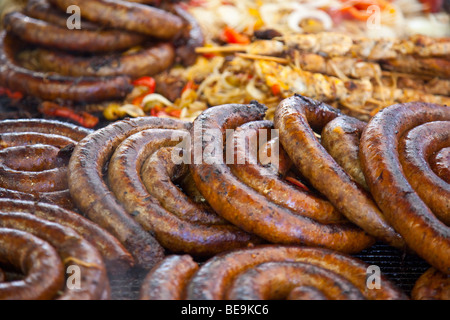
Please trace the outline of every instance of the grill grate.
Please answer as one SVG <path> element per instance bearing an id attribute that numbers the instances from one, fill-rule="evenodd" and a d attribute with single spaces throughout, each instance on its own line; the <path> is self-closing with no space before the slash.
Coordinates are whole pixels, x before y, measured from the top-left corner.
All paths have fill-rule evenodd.
<path id="1" fill-rule="evenodd" d="M 401 251 L 387 245 L 379 243 L 353 256 L 365 262 L 370 265 L 374 265 L 378 266 L 383 274 L 409 296 L 416 281 L 430 266 L 424 260 L 417 256 L 412 254 L 405 254 Z M 134 300 L 139 298 L 139 292 L 142 281 L 147 273 L 141 270 L 132 270 L 122 277 L 112 277 L 110 280 L 112 291 L 112 299 L 117 300 Z"/>

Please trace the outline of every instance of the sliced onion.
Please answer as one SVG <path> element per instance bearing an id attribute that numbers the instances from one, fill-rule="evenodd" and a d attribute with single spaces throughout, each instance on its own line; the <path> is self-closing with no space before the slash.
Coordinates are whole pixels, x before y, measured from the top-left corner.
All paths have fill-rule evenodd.
<path id="1" fill-rule="evenodd" d="M 308 18 L 312 18 L 320 21 L 324 27 L 325 31 L 331 29 L 333 25 L 333 22 L 330 16 L 325 12 L 321 10 L 312 9 L 304 7 L 302 10 L 297 10 L 291 13 L 288 17 L 288 25 L 291 29 L 293 31 L 301 33 L 304 30 L 299 25 L 301 21 Z"/>
<path id="2" fill-rule="evenodd" d="M 255 87 L 255 82 L 254 78 L 250 80 L 246 87 L 246 91 L 250 94 L 251 97 L 257 100 L 263 100 L 265 96 L 264 97 L 264 93 Z"/>
<path id="3" fill-rule="evenodd" d="M 155 93 L 151 93 L 153 94 L 146 95 L 142 101 L 142 105 L 146 105 L 149 102 L 159 102 L 163 104 L 168 106 L 172 106 L 173 104 L 173 103 L 163 96 L 159 94 Z"/>

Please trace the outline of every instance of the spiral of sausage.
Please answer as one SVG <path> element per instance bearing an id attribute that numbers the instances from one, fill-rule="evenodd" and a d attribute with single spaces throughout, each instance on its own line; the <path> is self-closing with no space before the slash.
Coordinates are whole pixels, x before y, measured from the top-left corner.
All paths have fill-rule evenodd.
<path id="1" fill-rule="evenodd" d="M 413 103 L 397 104 L 382 110 L 373 117 L 366 127 L 362 135 L 360 147 L 360 154 L 363 171 L 370 190 L 375 200 L 392 226 L 401 234 L 410 248 L 434 267 L 444 273 L 450 273 L 450 228 L 443 223 L 426 203 L 433 199 L 447 193 L 443 200 L 443 209 L 448 215 L 448 184 L 436 177 L 427 162 L 428 158 L 424 158 L 428 151 L 444 146 L 449 147 L 442 141 L 448 140 L 448 126 L 437 122 L 450 122 L 450 109 L 445 106 L 427 103 L 411 102 Z M 415 178 L 423 179 L 429 188 L 436 183 L 443 188 L 432 189 L 439 194 L 430 194 L 426 200 L 421 198 L 422 191 L 416 191 L 410 182 Z M 430 132 L 430 126 L 436 129 L 435 125 L 444 127 L 442 134 Z M 426 138 L 416 138 L 422 134 L 427 134 Z"/>
<path id="2" fill-rule="evenodd" d="M 183 197 L 180 190 L 176 189 L 171 180 L 172 175 L 169 171 L 173 160 L 178 153 L 167 152 L 163 156 L 163 148 L 176 146 L 189 137 L 188 131 L 157 129 L 149 129 L 135 134 L 127 138 L 115 151 L 110 160 L 108 171 L 108 179 L 111 189 L 129 214 L 133 216 L 146 230 L 151 231 L 162 246 L 173 252 L 182 252 L 198 256 L 203 255 L 209 256 L 223 251 L 245 246 L 258 240 L 258 239 L 229 224 L 214 217 L 214 213 L 209 213 Z M 146 160 L 145 170 L 142 169 Z"/>
<path id="3" fill-rule="evenodd" d="M 168 119 L 152 117 L 143 117 L 134 119 L 128 119 L 116 122 L 94 132 L 79 143 L 76 147 L 69 163 L 69 187 L 71 195 L 78 208 L 90 219 L 108 231 L 120 241 L 132 254 L 138 265 L 149 268 L 162 259 L 164 255 L 164 250 L 151 234 L 144 229 L 125 209 L 117 200 L 104 177 L 104 173 L 108 171 L 108 164 L 117 147 L 130 136 L 143 130 L 159 128 L 170 129 L 186 129 L 190 128 L 190 123 Z"/>
<path id="4" fill-rule="evenodd" d="M 275 126 L 279 131 L 281 143 L 294 164 L 308 181 L 332 203 L 342 214 L 369 234 L 395 247 L 404 249 L 405 245 L 402 238 L 387 221 L 369 194 L 364 191 L 336 162 L 326 151 L 315 136 L 313 130 L 321 130 L 326 124 L 340 115 L 339 111 L 323 103 L 298 95 L 282 100 L 276 109 L 274 121 Z"/>
<path id="5" fill-rule="evenodd" d="M 405 138 L 400 141 L 399 150 L 400 161 L 405 175 L 412 187 L 437 217 L 448 226 L 450 226 L 450 184 L 439 177 L 430 168 L 428 164 L 428 159 L 434 154 L 444 148 L 450 147 L 450 121 L 438 121 L 424 124 L 409 131 Z"/>
<path id="6" fill-rule="evenodd" d="M 56 223 L 72 229 L 86 240 L 100 252 L 108 270 L 111 273 L 123 272 L 134 266 L 134 260 L 129 252 L 121 245 L 119 241 L 104 230 L 89 220 L 74 212 L 52 205 L 27 201 L 8 199 L 0 199 L 0 211 L 7 212 L 21 212 L 31 214 L 41 219 Z"/>
<path id="7" fill-rule="evenodd" d="M 411 293 L 411 298 L 414 300 L 450 300 L 450 276 L 439 271 L 434 268 L 430 268 L 423 274 L 419 278 L 416 282 Z"/>
<path id="8" fill-rule="evenodd" d="M 327 224 L 341 222 L 346 220 L 329 202 L 318 197 L 310 193 L 300 191 L 278 177 L 277 172 L 272 172 L 258 163 L 256 154 L 251 149 L 251 145 L 260 140 L 259 132 L 265 132 L 266 137 L 273 127 L 272 121 L 256 121 L 247 123 L 237 128 L 233 136 L 234 142 L 234 153 L 235 161 L 229 165 L 233 174 L 246 184 L 265 196 L 271 201 L 294 212 L 299 215 L 309 217 L 319 222 Z M 276 153 L 272 155 L 276 158 Z"/>
<path id="9" fill-rule="evenodd" d="M 20 119 L 18 120 L 5 120 L 0 122 L 0 197 L 53 203 L 68 209 L 74 209 L 68 190 L 67 173 L 67 166 L 73 146 L 80 140 L 92 132 L 92 130 L 70 124 L 57 121 L 40 119 Z"/>
<path id="10" fill-rule="evenodd" d="M 232 174 L 231 170 L 224 162 L 223 154 L 224 142 L 223 136 L 227 133 L 227 129 L 235 129 L 244 123 L 263 119 L 267 107 L 255 102 L 248 105 L 231 104 L 213 107 L 203 112 L 194 122 L 191 130 L 192 160 L 190 166 L 190 170 L 198 189 L 214 210 L 221 216 L 235 225 L 250 233 L 255 234 L 273 243 L 288 244 L 302 244 L 325 247 L 345 252 L 357 252 L 373 243 L 373 239 L 360 229 L 350 224 L 331 224 L 325 225 L 297 214 L 272 202 L 264 196 L 242 182 Z"/>
<path id="11" fill-rule="evenodd" d="M 200 266 L 188 255 L 172 255 L 167 257 L 155 266 L 146 276 L 142 284 L 140 292 L 140 300 L 181 300 L 185 299 L 185 289 L 191 278 Z"/>
<path id="12" fill-rule="evenodd" d="M 129 77 L 123 76 L 109 77 L 105 78 L 99 77 L 84 77 L 76 78 L 57 75 L 51 75 L 41 72 L 35 72 L 22 67 L 17 64 L 14 59 L 17 43 L 12 35 L 2 31 L 0 35 L 0 85 L 14 90 L 46 100 L 55 100 L 59 99 L 77 102 L 94 102 L 124 98 L 131 91 L 132 87 Z"/>
<path id="13" fill-rule="evenodd" d="M 380 289 L 376 290 L 368 289 L 367 283 L 368 265 L 356 259 L 341 253 L 320 248 L 272 245 L 266 245 L 236 250 L 218 255 L 210 259 L 203 264 L 190 280 L 186 288 L 186 299 L 193 300 L 250 299 L 278 299 L 310 297 L 313 290 L 316 297 L 324 297 L 328 299 L 368 299 L 373 300 L 408 299 L 397 287 L 381 274 Z M 310 294 L 300 294 L 306 289 Z"/>
<path id="14" fill-rule="evenodd" d="M 12 283 L 4 282 L 0 283 L 0 299 L 4 300 L 8 299 L 13 300 L 24 299 L 22 300 L 52 299 L 63 285 L 64 281 L 63 265 L 55 249 L 48 243 L 26 232 L 7 228 L 0 228 L 0 263 L 9 267 L 15 268 L 20 271 L 25 275 L 25 279 Z"/>
<path id="15" fill-rule="evenodd" d="M 30 214 L 13 212 L 6 212 L 1 209 L 0 214 L 1 252 L 2 262 L 12 262 L 13 267 L 24 268 L 23 272 L 27 275 L 24 281 L 16 282 L 5 282 L 0 285 L 0 296 L 10 299 L 30 299 L 37 298 L 67 300 L 108 299 L 110 293 L 109 282 L 103 261 L 98 251 L 78 234 L 70 228 L 38 218 Z M 78 271 L 78 283 L 71 283 L 69 277 L 66 282 L 63 275 L 73 273 Z"/>

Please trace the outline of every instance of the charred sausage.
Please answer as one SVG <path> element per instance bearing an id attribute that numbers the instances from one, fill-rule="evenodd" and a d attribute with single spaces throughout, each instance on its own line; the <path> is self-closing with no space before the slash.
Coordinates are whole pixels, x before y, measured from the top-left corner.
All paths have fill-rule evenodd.
<path id="1" fill-rule="evenodd" d="M 364 174 L 372 195 L 388 220 L 403 237 L 408 246 L 429 263 L 442 272 L 450 273 L 450 229 L 437 219 L 433 213 L 411 186 L 403 172 L 398 153 L 398 147 L 401 137 L 410 130 L 427 122 L 450 120 L 450 111 L 448 107 L 429 103 L 411 102 L 413 103 L 397 104 L 384 109 L 376 114 L 367 125 L 362 135 L 360 147 L 360 158 Z"/>
<path id="2" fill-rule="evenodd" d="M 194 273 L 198 270 L 199 266 L 189 255 L 173 255 L 167 257 L 155 266 L 148 274 L 143 281 L 140 292 L 140 300 L 181 300 L 185 299 L 185 289 Z"/>
<path id="3" fill-rule="evenodd" d="M 346 252 L 357 252 L 372 244 L 372 238 L 353 225 L 322 225 L 308 218 L 297 215 L 288 210 L 277 205 L 240 181 L 232 174 L 229 168 L 224 162 L 222 152 L 224 144 L 222 138 L 227 129 L 234 129 L 243 124 L 250 121 L 261 120 L 264 116 L 267 108 L 255 102 L 248 105 L 231 104 L 219 106 L 206 110 L 195 120 L 191 130 L 192 144 L 192 157 L 190 168 L 193 178 L 200 192 L 216 212 L 230 222 L 248 232 L 253 233 L 271 242 L 286 244 L 302 244 L 327 247 Z"/>
<path id="4" fill-rule="evenodd" d="M 15 40 L 4 32 L 0 34 L 0 85 L 30 95 L 38 97 L 45 100 L 68 100 L 78 102 L 95 102 L 123 98 L 132 90 L 132 86 L 129 77 L 121 76 L 106 78 L 75 78 L 56 75 L 50 75 L 40 72 L 34 72 L 17 65 L 14 60 L 14 54 Z"/>
<path id="5" fill-rule="evenodd" d="M 404 248 L 404 242 L 402 238 L 386 220 L 382 213 L 372 199 L 370 195 L 357 185 L 326 151 L 314 135 L 313 129 L 321 130 L 326 123 L 341 115 L 337 110 L 323 103 L 299 95 L 295 95 L 282 101 L 277 107 L 274 120 L 275 128 L 279 129 L 281 143 L 294 164 L 316 189 L 326 196 L 329 201 L 344 215 L 351 221 L 373 236 L 388 243 L 397 248 Z"/>
<path id="6" fill-rule="evenodd" d="M 116 148 L 128 137 L 140 131 L 153 128 L 180 129 L 186 129 L 190 127 L 190 123 L 174 120 L 150 117 L 143 117 L 120 121 L 98 130 L 81 141 L 76 147 L 69 163 L 69 187 L 73 200 L 85 215 L 115 236 L 132 254 L 138 265 L 149 268 L 162 259 L 165 251 L 154 238 L 118 203 L 103 177 L 110 159 Z"/>

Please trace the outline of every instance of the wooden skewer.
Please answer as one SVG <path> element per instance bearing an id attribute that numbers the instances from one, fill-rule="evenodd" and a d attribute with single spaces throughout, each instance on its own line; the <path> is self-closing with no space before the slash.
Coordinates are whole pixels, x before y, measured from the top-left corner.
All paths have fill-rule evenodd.
<path id="1" fill-rule="evenodd" d="M 225 46 L 205 47 L 198 47 L 195 49 L 196 53 L 211 53 L 230 52 L 237 52 L 241 51 L 245 52 L 248 46 L 246 45 L 227 45 L 229 46 Z"/>
<path id="2" fill-rule="evenodd" d="M 288 64 L 289 62 L 289 60 L 288 59 L 270 56 L 258 55 L 254 54 L 240 53 L 236 53 L 235 55 L 240 57 L 249 59 L 258 60 L 266 60 L 276 62 L 282 64 Z"/>

